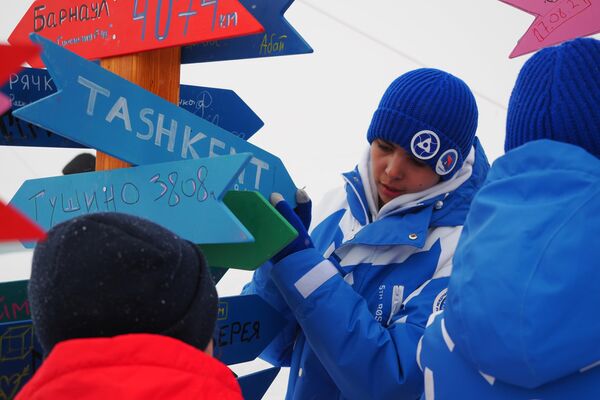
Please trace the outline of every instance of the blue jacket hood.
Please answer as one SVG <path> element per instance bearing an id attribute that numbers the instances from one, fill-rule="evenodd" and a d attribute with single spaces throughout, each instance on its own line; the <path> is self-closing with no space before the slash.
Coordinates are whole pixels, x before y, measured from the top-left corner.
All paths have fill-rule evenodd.
<path id="1" fill-rule="evenodd" d="M 454 259 L 453 275 L 450 281 L 445 312 L 448 332 L 455 342 L 457 351 L 477 370 L 509 384 L 525 388 L 535 388 L 575 373 L 583 372 L 600 361 L 600 321 L 597 317 L 597 309 L 600 302 L 600 175 L 600 160 L 579 147 L 547 140 L 541 140 L 526 144 L 508 153 L 495 162 L 483 187 L 474 198 Z"/>

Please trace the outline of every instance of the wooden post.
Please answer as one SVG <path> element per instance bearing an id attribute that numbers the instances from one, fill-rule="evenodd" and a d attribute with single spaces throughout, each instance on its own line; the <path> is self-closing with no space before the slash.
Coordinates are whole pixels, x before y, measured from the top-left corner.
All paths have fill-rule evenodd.
<path id="1" fill-rule="evenodd" d="M 129 55 L 103 59 L 100 64 L 104 68 L 177 105 L 179 101 L 181 47 L 175 47 L 169 48 L 149 51 Z M 96 171 L 130 167 L 128 163 L 98 151 L 97 153 L 96 166 Z"/>

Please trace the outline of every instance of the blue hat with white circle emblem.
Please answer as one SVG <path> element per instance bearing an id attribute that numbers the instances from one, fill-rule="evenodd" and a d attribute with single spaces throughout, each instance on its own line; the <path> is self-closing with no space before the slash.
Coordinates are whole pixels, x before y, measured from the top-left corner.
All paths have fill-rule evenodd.
<path id="1" fill-rule="evenodd" d="M 426 163 L 444 180 L 449 179 L 460 169 L 472 146 L 477 128 L 478 112 L 475 99 L 469 87 L 460 79 L 446 72 L 437 69 L 423 68 L 408 72 L 397 78 L 386 90 L 372 119 L 367 135 L 369 143 L 378 138 L 395 143 L 409 152 L 416 158 Z"/>

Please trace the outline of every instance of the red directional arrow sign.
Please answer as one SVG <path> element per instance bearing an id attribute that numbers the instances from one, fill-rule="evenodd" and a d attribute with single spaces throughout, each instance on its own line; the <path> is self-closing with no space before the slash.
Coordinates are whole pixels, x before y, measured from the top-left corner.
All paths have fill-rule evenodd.
<path id="1" fill-rule="evenodd" d="M 28 241 L 39 240 L 45 238 L 45 234 L 43 230 L 14 208 L 8 205 L 6 205 L 0 201 L 0 242 L 15 241 Z"/>
<path id="2" fill-rule="evenodd" d="M 88 59 L 96 59 L 162 48 L 236 37 L 263 32 L 265 28 L 236 0 L 36 0 L 19 23 L 9 38 L 10 43 L 29 43 L 29 33 L 35 32 L 72 51 Z M 29 61 L 32 66 L 40 67 L 44 65 L 38 57 Z"/>

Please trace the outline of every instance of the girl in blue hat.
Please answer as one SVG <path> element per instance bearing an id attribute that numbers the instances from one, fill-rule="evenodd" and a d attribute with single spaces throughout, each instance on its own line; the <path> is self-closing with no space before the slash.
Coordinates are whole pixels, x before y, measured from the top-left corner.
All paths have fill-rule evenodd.
<path id="1" fill-rule="evenodd" d="M 373 117 L 367 136 L 369 147 L 355 169 L 343 175 L 344 186 L 327 195 L 309 237 L 307 230 L 310 220 L 310 203 L 303 192 L 298 193 L 296 214 L 279 195 L 274 194 L 271 199 L 278 209 L 298 230 L 299 237 L 256 272 L 245 293 L 256 293 L 287 317 L 288 325 L 260 357 L 276 365 L 291 367 L 287 399 L 417 399 L 423 391 L 423 378 L 416 362 L 417 345 L 430 314 L 443 307 L 448 279 L 452 269 L 452 257 L 471 199 L 482 183 L 489 167 L 484 153 L 475 136 L 478 114 L 474 96 L 463 81 L 445 72 L 434 69 L 419 69 L 400 76 L 387 89 Z"/>

